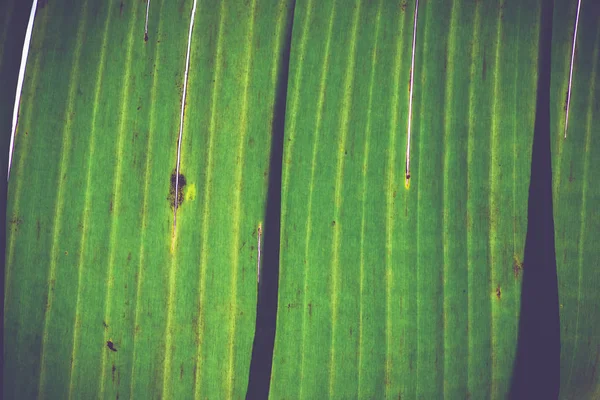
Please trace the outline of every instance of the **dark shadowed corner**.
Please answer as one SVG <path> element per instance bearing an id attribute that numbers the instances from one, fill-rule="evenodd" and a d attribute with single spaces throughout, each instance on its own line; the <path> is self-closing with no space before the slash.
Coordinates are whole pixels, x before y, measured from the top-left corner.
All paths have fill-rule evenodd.
<path id="1" fill-rule="evenodd" d="M 0 192 L 0 223 L 2 227 L 0 231 L 0 264 L 2 269 L 0 279 L 0 294 L 2 301 L 2 307 L 0 307 L 0 348 L 4 349 L 4 305 L 5 283 L 5 260 L 7 221 L 6 214 L 8 186 L 7 179 L 9 149 L 12 126 L 12 116 L 22 51 L 25 35 L 33 1 L 13 0 L 14 6 L 5 38 L 0 71 L 0 81 L 4 87 L 0 92 Z M 0 365 L 0 388 L 3 388 L 0 398 L 4 392 L 4 361 Z M 4 2 L 0 9 L 8 10 L 8 2 Z M 2 360 L 4 360 L 4 354 L 2 354 Z"/>
<path id="2" fill-rule="evenodd" d="M 550 133 L 550 78 L 553 0 L 543 0 L 542 4 L 540 26 L 540 45 L 539 49 L 537 98 L 528 207 L 528 221 L 525 248 L 519 329 L 516 360 L 514 365 L 510 398 L 515 399 L 555 399 L 559 396 L 560 382 L 560 328 L 557 273 L 555 253 L 553 210 L 552 205 L 552 183 Z"/>
<path id="3" fill-rule="evenodd" d="M 283 39 L 282 54 L 278 68 L 280 72 L 278 76 L 276 85 L 272 125 L 272 133 L 270 154 L 268 187 L 265 222 L 263 230 L 263 247 L 260 284 L 258 288 L 255 335 L 253 345 L 246 399 L 267 399 L 269 394 L 276 326 L 278 294 L 281 205 L 281 194 L 282 164 L 287 92 L 292 28 L 296 1 L 292 1 L 290 14 L 287 19 Z"/>

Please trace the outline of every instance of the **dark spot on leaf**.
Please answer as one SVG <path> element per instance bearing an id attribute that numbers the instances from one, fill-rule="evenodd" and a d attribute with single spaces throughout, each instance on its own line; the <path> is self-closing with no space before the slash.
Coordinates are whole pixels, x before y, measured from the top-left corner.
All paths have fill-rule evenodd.
<path id="1" fill-rule="evenodd" d="M 515 279 L 517 279 L 520 275 L 523 269 L 523 264 L 517 260 L 516 257 L 513 261 L 513 271 Z"/>
<path id="2" fill-rule="evenodd" d="M 148 40 L 148 36 L 147 32 L 145 32 L 144 37 L 144 41 L 147 42 Z"/>
<path id="3" fill-rule="evenodd" d="M 569 180 L 569 182 L 573 182 L 574 178 L 573 174 L 572 161 L 571 159 L 570 165 Z"/>
<path id="4" fill-rule="evenodd" d="M 401 11 L 404 12 L 406 11 L 407 5 L 407 1 L 405 0 L 403 0 L 400 6 L 401 7 Z"/>
<path id="5" fill-rule="evenodd" d="M 122 16 L 124 4 L 122 0 L 120 3 L 120 16 Z"/>
<path id="6" fill-rule="evenodd" d="M 114 383 L 115 375 L 116 368 L 114 364 L 112 366 L 112 380 Z"/>
<path id="7" fill-rule="evenodd" d="M 496 289 L 496 295 L 499 300 L 501 297 L 501 290 L 499 284 Z"/>
<path id="8" fill-rule="evenodd" d="M 177 207 L 181 206 L 184 200 L 183 189 L 186 184 L 186 179 L 184 175 L 180 173 L 177 180 L 175 170 L 171 175 L 170 182 L 170 189 L 168 198 L 170 205 L 172 209 L 174 208 L 175 200 L 177 200 Z M 177 189 L 177 194 L 175 193 Z"/>
<path id="9" fill-rule="evenodd" d="M 131 260 L 131 252 L 128 253 L 127 262 L 129 263 Z"/>
<path id="10" fill-rule="evenodd" d="M 36 222 L 36 237 L 38 241 L 40 238 L 40 232 L 41 228 L 39 219 L 37 219 Z"/>
<path id="11" fill-rule="evenodd" d="M 107 346 L 111 351 L 115 352 L 118 350 L 114 347 L 114 343 L 110 340 L 107 341 Z"/>
<path id="12" fill-rule="evenodd" d="M 309 317 L 312 317 L 312 303 L 309 303 L 308 305 L 309 313 Z"/>
<path id="13" fill-rule="evenodd" d="M 141 106 L 138 106 L 137 108 L 138 112 L 141 108 Z"/>
<path id="14" fill-rule="evenodd" d="M 184 363 L 180 364 L 180 381 L 183 377 L 184 369 L 183 367 L 183 364 Z"/>
<path id="15" fill-rule="evenodd" d="M 108 326 L 107 323 L 103 320 L 102 322 L 103 326 L 105 329 L 109 327 Z"/>
<path id="16" fill-rule="evenodd" d="M 111 198 L 109 205 L 109 213 L 112 213 L 113 209 L 113 202 Z"/>
<path id="17" fill-rule="evenodd" d="M 335 220 L 333 220 L 331 224 L 331 225 L 333 228 L 336 224 Z"/>

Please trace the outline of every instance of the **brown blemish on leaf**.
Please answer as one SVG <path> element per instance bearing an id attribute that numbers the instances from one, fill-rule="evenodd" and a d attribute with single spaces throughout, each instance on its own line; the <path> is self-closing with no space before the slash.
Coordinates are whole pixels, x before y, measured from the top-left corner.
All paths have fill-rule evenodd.
<path id="1" fill-rule="evenodd" d="M 184 372 L 183 363 L 181 363 L 180 366 L 180 380 L 182 380 Z"/>
<path id="2" fill-rule="evenodd" d="M 111 351 L 115 352 L 118 350 L 114 347 L 114 343 L 110 340 L 109 340 L 106 342 L 107 346 Z"/>
<path id="3" fill-rule="evenodd" d="M 573 174 L 573 170 L 572 159 L 570 163 L 569 181 L 569 182 L 573 182 L 574 179 Z"/>
<path id="4" fill-rule="evenodd" d="M 109 205 L 109 214 L 111 214 L 113 210 L 113 202 L 111 198 Z"/>
<path id="5" fill-rule="evenodd" d="M 103 319 L 102 324 L 105 330 L 106 329 L 108 328 L 108 325 Z"/>
<path id="6" fill-rule="evenodd" d="M 501 289 L 499 285 L 498 285 L 496 289 L 496 295 L 497 299 L 500 299 L 501 297 Z"/>
<path id="7" fill-rule="evenodd" d="M 192 374 L 192 380 L 193 378 L 192 386 L 195 392 L 196 382 L 196 372 L 197 366 L 196 368 L 196 363 L 194 363 Z"/>
<path id="8" fill-rule="evenodd" d="M 334 219 L 331 224 L 332 227 L 335 227 L 336 223 Z"/>
<path id="9" fill-rule="evenodd" d="M 122 0 L 120 3 L 120 12 L 119 10 L 120 16 L 122 16 L 124 4 Z"/>
<path id="10" fill-rule="evenodd" d="M 112 378 L 113 384 L 115 379 L 115 374 L 116 368 L 114 364 L 112 366 Z"/>
<path id="11" fill-rule="evenodd" d="M 38 241 L 40 238 L 40 229 L 41 231 L 40 221 L 38 218 L 36 221 L 36 237 Z"/>
<path id="12" fill-rule="evenodd" d="M 127 264 L 128 262 L 128 265 L 131 260 L 131 252 L 129 252 L 127 258 Z"/>
<path id="13" fill-rule="evenodd" d="M 405 0 L 403 0 L 401 4 L 400 3 L 401 11 L 404 12 L 405 12 L 407 7 L 407 1 Z"/>
<path id="14" fill-rule="evenodd" d="M 180 207 L 184 200 L 183 189 L 186 184 L 186 179 L 183 174 L 179 173 L 177 180 L 176 175 L 176 171 L 173 171 L 171 175 L 170 182 L 170 187 L 168 199 L 170 204 L 171 209 L 173 209 L 175 200 L 177 197 L 177 207 Z M 177 196 L 175 193 L 177 185 Z"/>
<path id="15" fill-rule="evenodd" d="M 19 227 L 22 223 L 23 222 L 21 218 L 17 216 L 13 216 L 9 221 L 14 232 L 18 231 Z"/>
<path id="16" fill-rule="evenodd" d="M 309 313 L 309 317 L 312 317 L 312 303 L 309 303 L 308 306 Z"/>
<path id="17" fill-rule="evenodd" d="M 520 275 L 523 269 L 523 264 L 516 255 L 515 255 L 513 259 L 513 271 L 515 279 L 519 278 Z"/>
<path id="18" fill-rule="evenodd" d="M 386 371 L 384 378 L 384 385 L 386 386 L 390 386 L 391 383 L 388 372 Z"/>

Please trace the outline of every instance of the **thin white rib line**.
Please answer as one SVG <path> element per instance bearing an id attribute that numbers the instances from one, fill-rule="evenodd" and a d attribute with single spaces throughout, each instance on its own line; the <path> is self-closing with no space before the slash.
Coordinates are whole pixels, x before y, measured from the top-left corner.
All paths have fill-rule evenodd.
<path id="1" fill-rule="evenodd" d="M 260 283 L 260 271 L 261 251 L 261 243 L 262 227 L 260 223 L 259 222 L 258 229 L 258 234 L 257 255 L 257 283 Z"/>
<path id="2" fill-rule="evenodd" d="M 197 0 L 194 0 L 191 16 L 188 40 L 185 74 L 184 79 L 184 83 L 181 106 L 179 136 L 178 141 L 177 160 L 175 185 L 174 208 L 174 232 L 175 234 L 176 222 L 176 217 L 178 202 L 178 189 L 180 165 L 181 147 L 184 118 L 184 113 L 187 89 L 187 82 L 189 70 L 190 57 L 191 43 Z"/>
<path id="3" fill-rule="evenodd" d="M 147 7 L 146 12 L 145 25 L 144 40 L 147 41 L 148 39 L 148 22 L 149 10 L 150 0 L 147 0 Z M 193 20 L 193 17 L 192 18 Z"/>
<path id="4" fill-rule="evenodd" d="M 15 97 L 11 135 L 9 151 L 9 159 L 7 175 L 7 183 L 9 179 L 12 160 L 12 156 L 14 148 L 14 141 L 18 120 L 18 114 L 26 66 L 29 50 L 36 11 L 38 1 L 34 0 L 32 6 L 23 48 L 22 53 L 21 63 Z"/>
<path id="5" fill-rule="evenodd" d="M 568 89 L 566 110 L 565 125 L 564 137 L 566 140 L 567 134 L 568 120 L 570 103 L 572 83 L 572 76 L 573 72 L 574 60 L 576 41 L 578 26 L 578 22 L 580 10 L 581 0 L 579 0 L 578 5 L 574 31 L 573 40 L 571 60 L 570 67 L 569 82 Z"/>
<path id="6" fill-rule="evenodd" d="M 408 118 L 407 139 L 406 160 L 406 164 L 405 179 L 407 183 L 410 178 L 410 153 L 411 131 L 412 109 L 413 92 L 414 82 L 414 68 L 415 54 L 416 42 L 417 20 L 418 4 L 418 0 L 417 0 L 415 5 L 414 22 L 413 31 L 412 54 L 411 61 L 410 80 L 409 109 Z"/>

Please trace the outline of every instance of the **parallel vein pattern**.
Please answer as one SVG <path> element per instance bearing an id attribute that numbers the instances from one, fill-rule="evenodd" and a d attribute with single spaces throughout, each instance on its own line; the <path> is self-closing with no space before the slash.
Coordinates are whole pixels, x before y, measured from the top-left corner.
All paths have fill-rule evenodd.
<path id="1" fill-rule="evenodd" d="M 256 227 L 264 220 L 276 83 L 280 80 L 283 24 L 291 18 L 292 1 L 255 0 L 249 4 L 225 0 L 214 14 L 211 5 L 198 1 L 194 29 L 190 30 L 191 0 L 174 7 L 165 1 L 148 2 L 81 2 L 58 0 L 46 3 L 37 11 L 20 112 L 10 186 L 5 312 L 7 345 L 3 359 L 14 368 L 5 370 L 4 398 L 127 398 L 243 398 L 246 388 L 255 325 L 257 236 Z M 174 203 L 169 200 L 171 190 L 182 192 L 177 211 L 177 230 L 174 237 Z M 171 174 L 179 171 L 187 181 L 171 188 Z M 179 138 L 182 106 L 186 117 Z"/>
<path id="2" fill-rule="evenodd" d="M 558 2 L 554 9 L 552 60 L 551 115 L 554 220 L 558 279 L 561 335 L 561 368 L 560 397 L 566 399 L 571 398 L 592 399 L 600 396 L 600 331 L 597 322 L 598 287 L 600 280 L 598 265 L 600 254 L 596 244 L 597 232 L 600 227 L 600 218 L 594 205 L 600 201 L 600 189 L 598 185 L 600 166 L 595 155 L 600 149 L 600 137 L 597 132 L 600 116 L 597 106 L 600 97 L 600 5 L 594 2 L 582 2 L 581 7 L 575 52 L 572 53 L 574 23 L 578 12 L 578 2 Z M 568 137 L 564 139 L 566 128 L 565 98 L 570 86 Z M 570 64 L 573 56 L 573 65 L 572 82 L 570 78 Z"/>
<path id="3" fill-rule="evenodd" d="M 535 108 L 536 62 L 539 1 L 522 4 L 430 1 L 420 4 L 415 51 L 413 111 L 410 190 L 404 190 L 405 150 L 409 106 L 414 2 L 400 4 L 357 1 L 343 5 L 332 2 L 297 2 L 292 46 L 282 192 L 282 245 L 277 329 L 270 394 L 272 398 L 468 398 L 504 398 L 509 390 L 519 316 L 520 273 L 515 273 L 515 260 L 522 260 L 526 225 L 527 195 Z M 299 377 L 299 387 L 287 384 Z M 515 100 L 521 113 L 514 116 Z"/>

